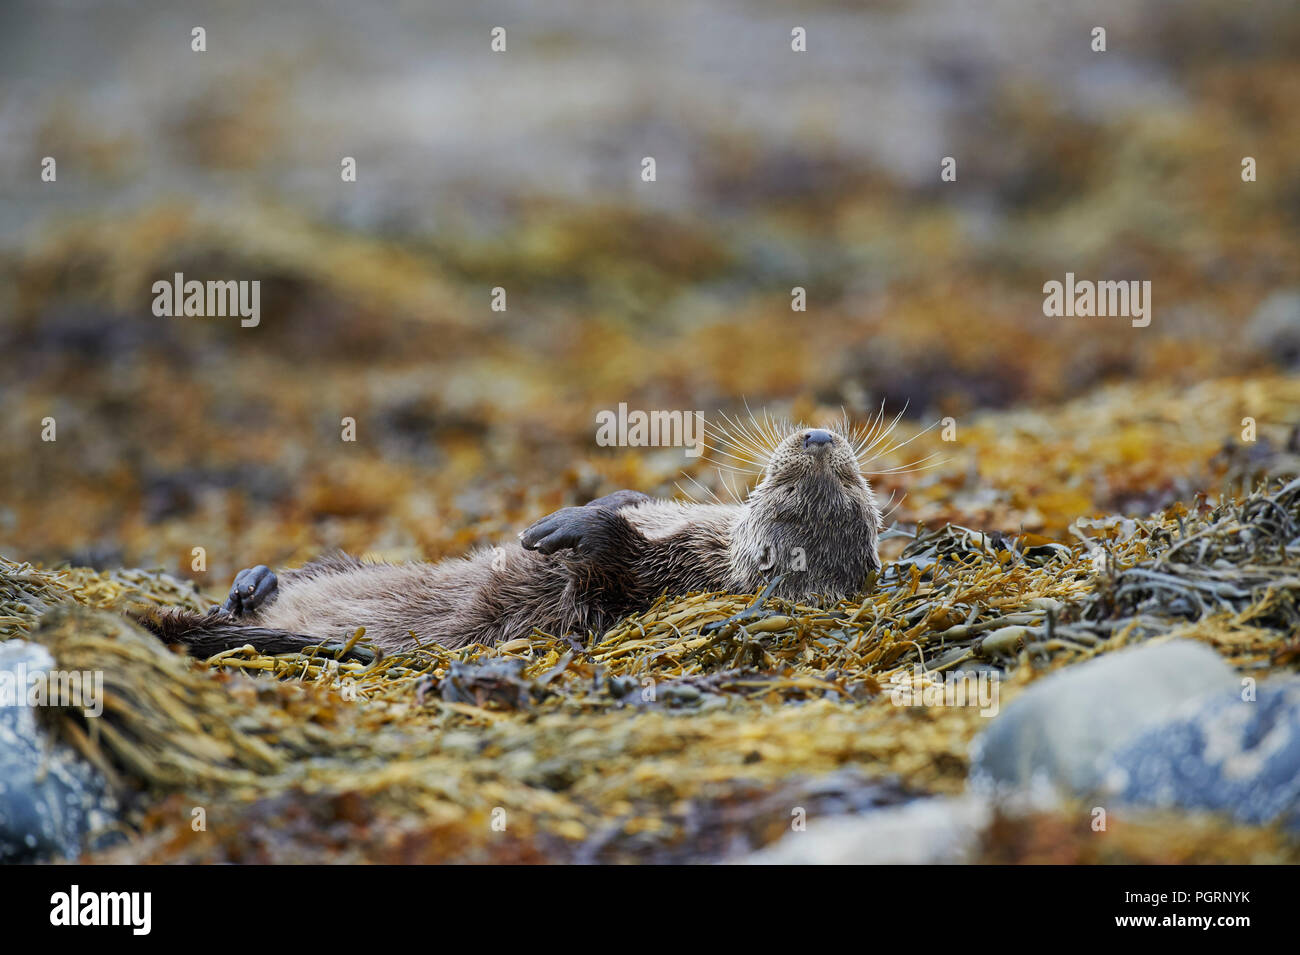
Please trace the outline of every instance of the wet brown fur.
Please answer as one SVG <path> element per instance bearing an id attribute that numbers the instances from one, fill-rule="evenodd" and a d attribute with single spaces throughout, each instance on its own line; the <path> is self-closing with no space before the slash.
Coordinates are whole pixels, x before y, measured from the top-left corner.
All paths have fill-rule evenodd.
<path id="1" fill-rule="evenodd" d="M 785 575 L 776 592 L 789 598 L 840 597 L 859 591 L 869 571 L 879 568 L 877 537 L 881 522 L 876 502 L 850 444 L 836 433 L 828 446 L 805 447 L 806 430 L 796 430 L 773 448 L 761 479 L 742 504 L 702 504 L 657 500 L 626 491 L 583 507 L 565 509 L 533 526 L 558 518 L 581 530 L 577 545 L 546 554 L 514 544 L 436 563 L 371 563 L 339 553 L 278 574 L 278 594 L 250 615 L 166 613 L 143 620 L 159 635 L 204 656 L 249 642 L 265 652 L 283 652 L 323 641 L 346 641 L 357 627 L 366 627 L 366 640 L 389 652 L 432 641 L 452 649 L 475 643 L 490 644 L 528 635 L 535 627 L 550 633 L 599 634 L 625 615 L 645 609 L 661 595 L 703 591 L 756 592 L 777 575 Z"/>

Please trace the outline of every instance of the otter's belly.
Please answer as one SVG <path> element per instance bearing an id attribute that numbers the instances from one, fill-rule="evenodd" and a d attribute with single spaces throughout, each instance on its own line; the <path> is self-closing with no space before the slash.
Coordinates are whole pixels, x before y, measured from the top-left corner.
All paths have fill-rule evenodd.
<path id="1" fill-rule="evenodd" d="M 348 640 L 358 627 L 366 628 L 365 640 L 389 651 L 413 647 L 412 631 L 420 641 L 441 640 L 453 629 L 466 601 L 472 600 L 476 586 L 474 567 L 467 561 L 460 561 L 464 571 L 455 574 L 453 564 L 365 565 L 348 571 L 286 581 L 275 601 L 258 614 L 258 623 L 267 627 L 334 640 Z"/>

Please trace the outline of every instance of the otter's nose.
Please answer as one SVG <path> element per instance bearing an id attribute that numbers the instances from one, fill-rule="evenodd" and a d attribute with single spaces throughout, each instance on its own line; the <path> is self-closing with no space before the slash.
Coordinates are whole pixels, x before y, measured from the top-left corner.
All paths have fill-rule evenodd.
<path id="1" fill-rule="evenodd" d="M 820 446 L 830 445 L 833 441 L 833 436 L 829 431 L 817 429 L 808 432 L 804 440 L 804 447 L 809 448 Z"/>

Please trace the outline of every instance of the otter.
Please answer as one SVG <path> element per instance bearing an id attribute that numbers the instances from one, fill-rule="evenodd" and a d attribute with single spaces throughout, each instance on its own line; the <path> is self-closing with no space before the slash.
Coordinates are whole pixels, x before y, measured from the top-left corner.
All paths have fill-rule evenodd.
<path id="1" fill-rule="evenodd" d="M 776 581 L 771 594 L 792 599 L 841 598 L 861 590 L 870 572 L 880 570 L 877 542 L 883 519 L 852 443 L 835 431 L 803 427 L 785 435 L 771 451 L 755 487 L 741 503 L 700 503 L 658 499 L 628 489 L 547 515 L 521 532 L 519 545 L 483 549 L 465 558 L 399 564 L 366 562 L 338 553 L 277 574 L 262 564 L 238 573 L 224 604 L 205 615 L 175 610 L 138 618 L 163 639 L 181 644 L 200 657 L 250 643 L 264 653 L 282 653 L 348 638 L 358 627 L 365 627 L 367 640 L 384 652 L 405 649 L 430 641 L 452 649 L 476 643 L 489 645 L 528 635 L 536 628 L 555 634 L 602 632 L 624 616 L 648 609 L 660 595 L 703 591 L 754 592 Z"/>

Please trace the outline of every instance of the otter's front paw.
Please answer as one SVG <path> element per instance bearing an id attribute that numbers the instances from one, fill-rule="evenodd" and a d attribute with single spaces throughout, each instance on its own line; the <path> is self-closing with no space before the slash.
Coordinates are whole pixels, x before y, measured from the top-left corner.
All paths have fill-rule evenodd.
<path id="1" fill-rule="evenodd" d="M 237 617 L 250 615 L 274 599 L 278 593 L 278 581 L 275 574 L 264 565 L 258 566 L 240 571 L 235 579 L 227 599 L 222 606 L 223 610 Z"/>
<path id="2" fill-rule="evenodd" d="M 519 535 L 523 548 L 550 555 L 563 548 L 575 548 L 589 555 L 597 550 L 600 537 L 599 531 L 605 524 L 608 513 L 599 508 L 585 507 L 566 507 L 536 522 Z"/>

